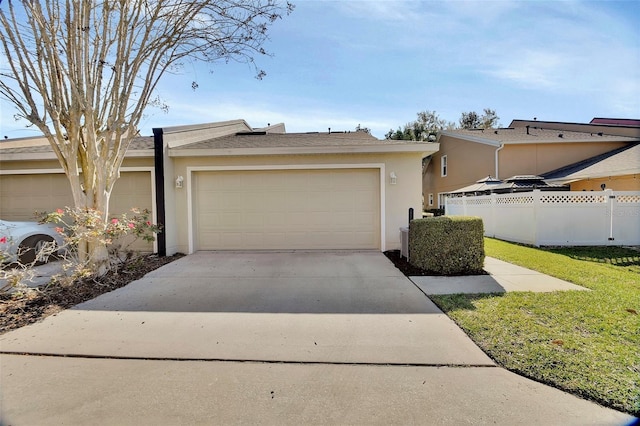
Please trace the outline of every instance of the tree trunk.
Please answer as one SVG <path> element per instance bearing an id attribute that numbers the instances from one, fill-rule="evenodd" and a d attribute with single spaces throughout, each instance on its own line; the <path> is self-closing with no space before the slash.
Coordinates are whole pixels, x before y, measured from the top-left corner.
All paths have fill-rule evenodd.
<path id="1" fill-rule="evenodd" d="M 93 210 L 97 212 L 101 222 L 105 227 L 107 224 L 109 211 L 110 189 L 106 188 L 107 179 L 99 175 L 100 168 L 94 166 L 92 174 L 90 169 L 81 175 L 77 174 L 66 174 L 71 186 L 75 208 L 85 211 Z M 108 251 L 106 245 L 103 240 L 103 233 L 99 232 L 94 235 L 91 233 L 86 233 L 89 237 L 79 242 L 78 251 L 79 261 L 86 264 L 92 270 L 102 275 L 108 270 Z M 80 228 L 80 232 L 86 231 Z"/>

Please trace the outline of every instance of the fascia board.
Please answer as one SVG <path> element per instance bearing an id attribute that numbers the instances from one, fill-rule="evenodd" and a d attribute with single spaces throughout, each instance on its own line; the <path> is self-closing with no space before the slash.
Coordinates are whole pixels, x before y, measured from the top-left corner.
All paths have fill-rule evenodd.
<path id="1" fill-rule="evenodd" d="M 504 141 L 505 144 L 515 145 L 524 144 L 554 144 L 561 143 L 559 144 L 578 143 L 631 143 L 640 141 L 639 139 L 633 139 L 626 137 L 622 137 L 618 138 L 614 137 L 610 138 L 590 139 L 574 139 L 560 138 L 556 137 L 555 139 L 527 140 L 508 141 Z"/>
<path id="2" fill-rule="evenodd" d="M 23 153 L 3 154 L 0 150 L 0 161 L 20 161 L 43 160 L 55 160 L 57 159 L 56 155 L 52 152 L 40 153 Z"/>
<path id="3" fill-rule="evenodd" d="M 3 154 L 0 149 L 0 161 L 28 161 L 51 160 L 57 160 L 57 156 L 53 152 L 37 153 L 21 153 Z M 125 158 L 150 158 L 154 157 L 154 150 L 135 150 L 133 151 L 128 151 L 125 156 Z"/>
<path id="4" fill-rule="evenodd" d="M 169 157 L 200 157 L 205 156 L 209 157 L 224 156 L 248 156 L 271 155 L 299 155 L 330 154 L 341 154 L 356 153 L 360 154 L 377 153 L 419 153 L 424 157 L 433 154 L 439 150 L 439 144 L 435 143 L 416 145 L 358 146 L 341 146 L 319 147 L 280 147 L 250 148 L 208 149 L 169 149 Z"/>

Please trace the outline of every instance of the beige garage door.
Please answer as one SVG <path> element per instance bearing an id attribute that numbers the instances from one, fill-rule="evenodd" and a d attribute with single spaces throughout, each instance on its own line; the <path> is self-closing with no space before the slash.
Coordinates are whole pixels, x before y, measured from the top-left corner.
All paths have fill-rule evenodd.
<path id="1" fill-rule="evenodd" d="M 194 184 L 195 206 L 195 243 L 198 250 L 267 249 L 380 249 L 380 186 L 379 169 L 332 169 L 328 170 L 297 170 L 200 172 L 195 174 Z"/>
<path id="2" fill-rule="evenodd" d="M 60 208 L 73 205 L 73 200 L 66 175 L 58 174 L 0 175 L 0 219 L 14 221 L 36 221 L 35 212 L 50 212 Z"/>
<path id="3" fill-rule="evenodd" d="M 73 206 L 73 200 L 66 175 L 60 173 L 44 174 L 0 175 L 0 218 L 4 220 L 17 221 L 35 221 L 34 212 L 49 212 L 68 206 Z M 117 215 L 129 212 L 132 207 L 152 210 L 151 172 L 122 172 L 121 178 L 117 181 L 111 196 L 110 209 L 112 215 Z M 136 242 L 129 248 L 146 251 L 152 249 L 152 244 L 141 240 Z"/>
<path id="4" fill-rule="evenodd" d="M 48 212 L 68 206 L 73 206 L 73 200 L 66 175 L 60 173 L 52 174 L 38 174 L 4 175 L 0 176 L 0 215 L 2 219 L 15 221 L 24 220 L 29 221 L 34 219 L 34 212 Z M 123 172 L 120 179 L 116 183 L 111 197 L 110 208 L 112 214 L 117 215 L 127 212 L 133 207 L 152 210 L 151 185 L 151 174 L 147 172 Z"/>

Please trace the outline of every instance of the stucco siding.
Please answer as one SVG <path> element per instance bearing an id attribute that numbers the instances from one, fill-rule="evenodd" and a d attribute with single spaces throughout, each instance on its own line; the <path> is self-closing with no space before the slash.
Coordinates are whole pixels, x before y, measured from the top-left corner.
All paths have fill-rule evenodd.
<path id="1" fill-rule="evenodd" d="M 615 191 L 640 191 L 640 175 L 635 174 L 633 175 L 615 176 L 611 177 L 595 178 L 577 181 L 570 184 L 571 191 L 598 191 L 602 190 L 601 185 L 604 184 L 606 189 L 611 189 Z"/>
<path id="2" fill-rule="evenodd" d="M 444 136 L 439 139 L 441 149 L 432 156 L 423 179 L 424 209 L 438 207 L 438 193 L 453 191 L 474 182 L 479 179 L 495 174 L 495 152 L 498 147 Z M 441 162 L 444 155 L 447 155 L 447 176 L 443 177 L 441 171 Z M 428 193 L 434 194 L 434 206 L 428 206 Z"/>
<path id="3" fill-rule="evenodd" d="M 613 150 L 627 144 L 623 143 L 590 143 L 568 143 L 546 144 L 520 144 L 506 145 L 499 153 L 499 174 L 498 178 L 503 179 L 516 175 L 539 175 Z"/>
<path id="4" fill-rule="evenodd" d="M 194 173 L 210 170 L 268 170 L 272 169 L 289 170 L 312 168 L 328 170 L 332 168 L 374 168 L 378 170 L 381 184 L 381 197 L 385 206 L 381 209 L 381 219 L 384 228 L 381 247 L 388 250 L 400 248 L 399 228 L 407 225 L 409 208 L 413 208 L 419 214 L 421 206 L 421 155 L 416 153 L 402 153 L 398 154 L 354 154 L 332 155 L 288 155 L 233 157 L 186 157 L 172 158 L 173 179 L 182 175 L 185 181 L 184 188 L 166 188 L 171 192 L 170 197 L 174 200 L 175 212 L 167 212 L 167 223 L 175 226 L 176 243 L 167 247 L 168 254 L 179 251 L 187 253 L 194 248 L 192 235 L 191 247 L 189 225 L 194 223 L 194 197 L 192 181 Z M 389 176 L 392 171 L 397 177 L 397 184 L 391 184 Z"/>

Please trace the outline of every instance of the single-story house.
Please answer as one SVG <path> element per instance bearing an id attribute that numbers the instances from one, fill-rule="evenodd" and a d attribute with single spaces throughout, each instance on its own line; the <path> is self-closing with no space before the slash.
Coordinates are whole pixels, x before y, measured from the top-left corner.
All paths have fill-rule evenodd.
<path id="1" fill-rule="evenodd" d="M 619 149 L 637 144 L 640 140 L 640 127 L 626 124 L 591 124 L 514 120 L 508 128 L 490 129 L 468 129 L 447 130 L 440 132 L 437 138 L 440 148 L 429 160 L 423 175 L 423 186 L 424 208 L 428 210 L 443 207 L 446 194 L 474 184 L 481 177 L 490 175 L 501 180 L 509 176 L 527 175 L 542 176 L 546 173 Z M 625 190 L 617 184 L 612 189 Z"/>
<path id="2" fill-rule="evenodd" d="M 438 151 L 439 144 L 430 142 L 380 140 L 364 132 L 334 132 L 286 133 L 283 124 L 253 129 L 243 119 L 209 124 L 153 129 L 154 137 L 140 137 L 134 140 L 121 169 L 121 179 L 116 183 L 111 202 L 113 214 L 133 207 L 150 208 L 156 221 L 164 226 L 164 232 L 159 235 L 156 248 L 160 254 L 187 253 L 202 250 L 372 249 L 381 251 L 400 248 L 399 228 L 407 225 L 409 208 L 421 211 L 421 175 L 422 159 Z M 46 141 L 18 139 L 0 142 L 0 217 L 6 220 L 26 219 L 35 210 L 52 210 L 71 203 L 71 195 L 60 167 Z"/>

